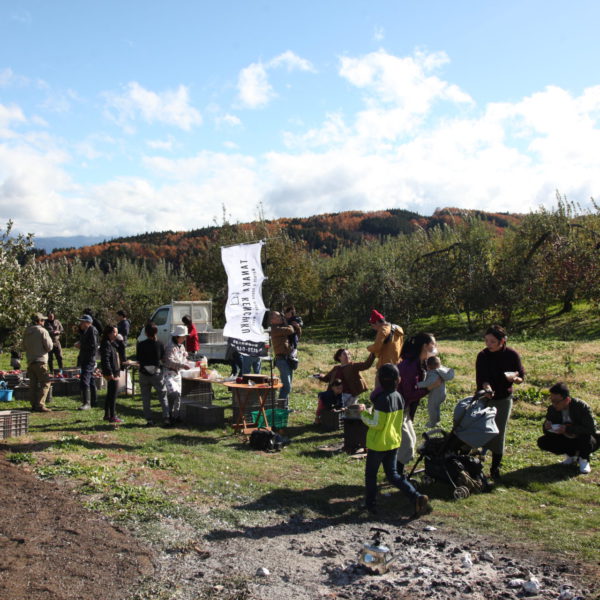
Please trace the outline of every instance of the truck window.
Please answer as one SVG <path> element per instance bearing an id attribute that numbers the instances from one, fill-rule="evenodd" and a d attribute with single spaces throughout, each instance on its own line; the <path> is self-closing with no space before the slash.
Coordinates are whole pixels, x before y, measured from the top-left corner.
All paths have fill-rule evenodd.
<path id="1" fill-rule="evenodd" d="M 154 315 L 152 319 L 155 325 L 160 326 L 166 324 L 168 319 L 169 312 L 169 308 L 164 308 L 157 311 Z"/>

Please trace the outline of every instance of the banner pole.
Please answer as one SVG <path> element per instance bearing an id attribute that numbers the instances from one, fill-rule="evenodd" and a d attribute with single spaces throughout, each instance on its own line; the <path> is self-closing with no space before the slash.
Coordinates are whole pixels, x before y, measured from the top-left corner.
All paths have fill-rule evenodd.
<path id="1" fill-rule="evenodd" d="M 271 399 L 271 416 L 272 420 L 271 429 L 274 429 L 276 410 L 275 393 L 273 375 L 273 367 L 274 359 L 273 350 L 270 320 L 269 323 L 269 355 L 270 359 L 269 363 L 270 371 Z M 265 256 L 265 278 L 268 279 L 266 271 L 268 264 L 268 239 L 264 240 Z M 268 311 L 270 317 L 271 308 L 269 307 Z"/>

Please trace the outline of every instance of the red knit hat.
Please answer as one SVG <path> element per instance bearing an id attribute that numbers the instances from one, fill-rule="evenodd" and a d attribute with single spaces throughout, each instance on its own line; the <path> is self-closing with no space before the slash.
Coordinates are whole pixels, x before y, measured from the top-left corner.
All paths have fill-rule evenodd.
<path id="1" fill-rule="evenodd" d="M 385 317 L 375 309 L 372 309 L 371 315 L 369 320 L 369 324 L 374 324 L 381 321 L 385 321 Z"/>

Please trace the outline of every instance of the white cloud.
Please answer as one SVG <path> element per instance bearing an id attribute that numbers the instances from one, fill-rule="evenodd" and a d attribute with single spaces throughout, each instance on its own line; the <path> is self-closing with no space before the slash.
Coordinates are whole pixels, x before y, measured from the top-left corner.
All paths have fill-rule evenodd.
<path id="1" fill-rule="evenodd" d="M 11 68 L 5 68 L 0 71 L 0 87 L 9 86 L 14 80 L 15 76 Z"/>
<path id="2" fill-rule="evenodd" d="M 167 139 L 159 140 L 160 139 L 152 140 L 147 140 L 146 142 L 147 146 L 153 149 L 172 151 L 174 147 L 175 143 L 175 138 L 169 135 Z"/>
<path id="3" fill-rule="evenodd" d="M 106 115 L 125 129 L 131 131 L 131 124 L 140 116 L 146 123 L 162 123 L 175 126 L 186 131 L 202 123 L 202 118 L 198 110 L 191 106 L 187 86 L 180 85 L 176 90 L 169 90 L 159 93 L 143 88 L 138 82 L 130 82 L 125 88 L 122 94 L 105 93 L 107 105 Z"/>
<path id="4" fill-rule="evenodd" d="M 298 70 L 308 72 L 315 72 L 313 65 L 307 60 L 300 57 L 289 50 L 273 58 L 265 64 L 258 62 L 253 63 L 241 70 L 238 76 L 238 96 L 240 101 L 244 107 L 253 109 L 265 107 L 276 95 L 269 81 L 268 75 L 268 71 L 279 68 L 284 67 L 289 71 Z"/>
<path id="5" fill-rule="evenodd" d="M 234 115 L 230 114 L 226 114 L 218 117 L 215 120 L 217 127 L 223 126 L 232 127 L 238 127 L 242 125 L 242 122 L 240 118 Z"/>
<path id="6" fill-rule="evenodd" d="M 357 87 L 363 88 L 379 103 L 398 105 L 413 114 L 425 114 L 430 108 L 433 101 L 439 99 L 460 103 L 472 102 L 471 98 L 457 87 L 448 83 L 429 73 L 447 62 L 449 58 L 442 52 L 430 54 L 417 53 L 412 57 L 400 58 L 381 50 L 359 58 L 342 57 L 339 74 Z"/>
<path id="7" fill-rule="evenodd" d="M 286 67 L 288 71 L 299 70 L 309 72 L 316 72 L 311 62 L 298 56 L 292 51 L 288 50 L 270 60 L 268 64 L 269 68 Z"/>
<path id="8" fill-rule="evenodd" d="M 15 122 L 25 123 L 26 119 L 23 113 L 21 108 L 15 105 L 5 106 L 7 105 L 0 104 L 0 138 L 2 135 L 3 129 Z M 8 135 L 8 132 L 4 132 L 4 135 Z"/>
<path id="9" fill-rule="evenodd" d="M 226 137 L 216 142 L 224 151 L 204 151 L 185 156 L 140 156 L 135 166 L 145 168 L 144 176 L 109 178 L 94 186 L 73 182 L 66 172 L 72 158 L 45 132 L 31 131 L 35 125 L 18 106 L 0 106 L 0 124 L 7 130 L 0 143 L 0 211 L 25 223 L 20 230 L 33 230 L 42 235 L 83 232 L 108 236 L 149 230 L 186 229 L 204 226 L 221 217 L 222 204 L 235 221 L 255 219 L 257 203 L 262 202 L 267 217 L 299 216 L 347 210 L 372 210 L 397 207 L 429 214 L 438 206 L 455 206 L 487 210 L 520 212 L 554 204 L 555 188 L 583 205 L 600 190 L 600 86 L 588 87 L 579 96 L 551 86 L 512 103 L 492 103 L 478 108 L 465 92 L 437 72 L 448 61 L 444 53 L 418 53 L 409 57 L 395 57 L 381 50 L 362 57 L 342 58 L 339 77 L 364 104 L 353 113 L 333 112 L 324 116 L 319 127 L 304 126 L 301 120 L 289 121 L 295 132 L 282 133 L 285 148 L 255 156 L 244 154 Z M 130 103 L 122 115 L 125 123 L 155 118 L 157 104 L 128 93 L 123 96 Z M 108 146 L 88 136 L 76 150 L 99 161 Z M 148 152 L 179 149 L 175 136 L 146 140 Z M 236 117 L 216 109 L 208 113 L 222 125 L 237 126 Z M 135 163 L 129 144 L 127 159 Z"/>
<path id="10" fill-rule="evenodd" d="M 379 42 L 381 42 L 385 37 L 385 31 L 383 27 L 376 26 L 374 29 L 373 33 L 373 37 L 374 41 Z"/>
<path id="11" fill-rule="evenodd" d="M 259 108 L 268 104 L 271 99 L 275 96 L 273 89 L 268 80 L 267 72 L 264 65 L 260 62 L 250 64 L 249 66 L 241 70 L 238 77 L 238 88 L 239 98 L 242 104 L 248 108 Z"/>

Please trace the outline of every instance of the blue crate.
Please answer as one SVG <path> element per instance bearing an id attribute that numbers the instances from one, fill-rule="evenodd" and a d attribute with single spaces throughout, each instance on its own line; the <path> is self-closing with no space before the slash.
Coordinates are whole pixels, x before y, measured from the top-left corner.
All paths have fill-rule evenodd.
<path id="1" fill-rule="evenodd" d="M 13 401 L 13 390 L 11 389 L 0 389 L 0 402 L 9 402 Z"/>

